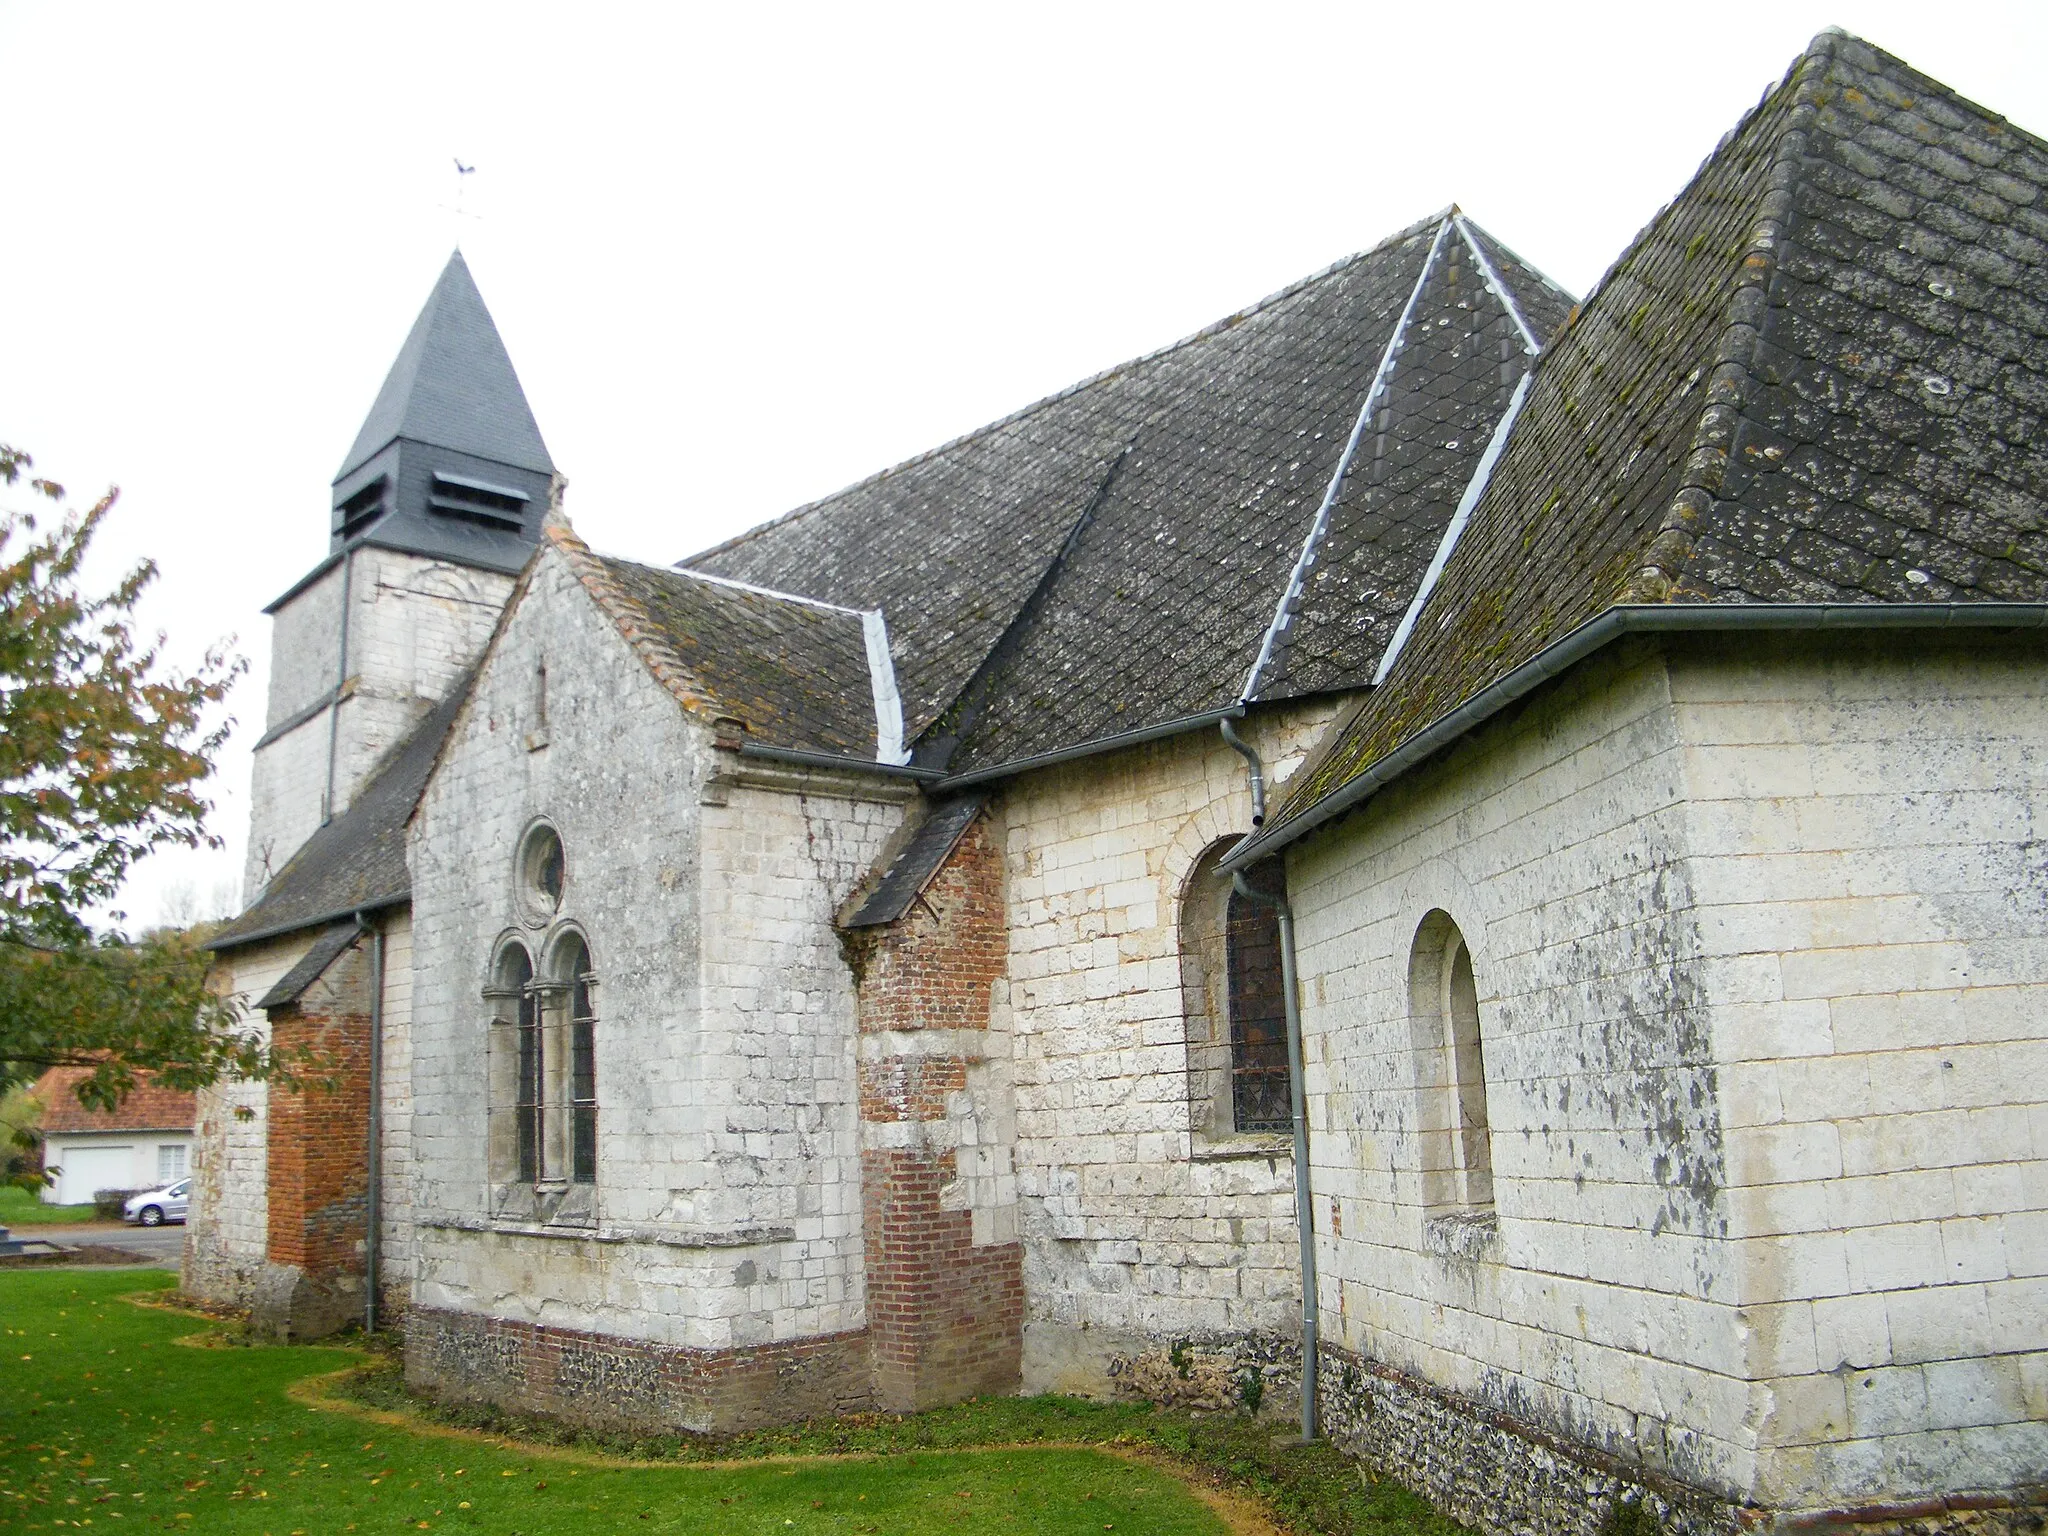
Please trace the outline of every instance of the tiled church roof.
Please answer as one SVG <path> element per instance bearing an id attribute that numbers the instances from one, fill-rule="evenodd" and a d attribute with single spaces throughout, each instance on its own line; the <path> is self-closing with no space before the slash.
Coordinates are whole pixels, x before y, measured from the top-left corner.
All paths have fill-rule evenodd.
<path id="1" fill-rule="evenodd" d="M 392 750 L 367 780 L 346 811 L 316 831 L 266 886 L 259 899 L 213 936 L 206 947 L 219 950 L 407 901 L 411 892 L 405 847 L 406 825 L 469 689 L 465 682 L 427 714 L 412 735 Z"/>
<path id="2" fill-rule="evenodd" d="M 902 917 L 953 851 L 987 801 L 984 795 L 971 792 L 927 806 L 924 814 L 907 822 L 900 846 L 885 856 L 872 880 L 858 889 L 841 926 L 850 929 L 886 925 Z"/>
<path id="3" fill-rule="evenodd" d="M 1840 34 L 1824 34 L 1625 253 L 1537 368 L 1528 407 L 1394 668 L 1294 782 L 1256 843 L 1264 851 L 1328 812 L 1334 797 L 1429 726 L 1613 605 L 1801 604 L 1911 605 L 2048 599 L 2048 146 L 1874 48 Z"/>
<path id="4" fill-rule="evenodd" d="M 1347 465 L 1295 615 L 1257 687 L 1266 698 L 1358 685 L 1368 678 L 1527 360 L 1525 338 L 1494 284 L 1500 284 L 1538 336 L 1560 323 L 1570 300 L 1485 235 L 1448 215 L 1428 221 L 1166 349 L 1118 368 L 686 562 L 688 567 L 886 613 L 918 762 L 959 772 L 1232 705 L 1240 696 L 1340 463 Z M 1351 442 L 1369 395 L 1372 415 Z"/>
<path id="5" fill-rule="evenodd" d="M 717 706 L 747 723 L 750 740 L 769 745 L 807 749 L 875 762 L 877 730 L 862 615 L 855 611 L 600 556 L 614 584 L 638 603 L 693 679 Z"/>
<path id="6" fill-rule="evenodd" d="M 893 673 L 879 688 L 875 672 L 883 632 L 877 615 L 706 575 L 650 567 L 593 553 L 563 520 L 554 520 L 544 531 L 585 589 L 659 681 L 707 724 L 721 715 L 742 722 L 752 744 L 798 749 L 870 764 L 888 758 L 892 742 L 883 740 L 882 690 L 894 701 Z M 893 744 L 900 744 L 900 707 L 892 703 Z"/>
<path id="7" fill-rule="evenodd" d="M 562 526 L 551 535 L 657 677 L 691 706 L 744 719 L 752 742 L 875 761 L 886 689 L 917 767 L 975 776 L 1253 703 L 1345 690 L 1362 693 L 1232 864 L 1261 855 L 1339 812 L 1581 642 L 1601 643 L 1620 616 L 1728 616 L 1744 605 L 1934 613 L 1938 605 L 2048 602 L 2048 147 L 1862 42 L 1825 33 L 1628 249 L 1581 308 L 1452 209 L 1163 350 L 1109 371 L 665 571 L 595 557 Z M 460 701 L 459 689 L 336 822 L 321 830 L 215 944 L 235 943 L 405 897 L 404 825 Z M 893 668 L 876 661 L 879 611 Z"/>

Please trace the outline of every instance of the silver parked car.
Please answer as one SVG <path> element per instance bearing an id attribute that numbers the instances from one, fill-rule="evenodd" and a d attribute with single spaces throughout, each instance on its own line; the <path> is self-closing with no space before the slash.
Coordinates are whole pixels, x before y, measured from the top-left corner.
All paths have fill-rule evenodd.
<path id="1" fill-rule="evenodd" d="M 185 1179 L 155 1190 L 142 1192 L 131 1197 L 124 1205 L 124 1218 L 129 1222 L 152 1227 L 171 1221 L 183 1222 L 187 1216 L 190 1179 Z"/>

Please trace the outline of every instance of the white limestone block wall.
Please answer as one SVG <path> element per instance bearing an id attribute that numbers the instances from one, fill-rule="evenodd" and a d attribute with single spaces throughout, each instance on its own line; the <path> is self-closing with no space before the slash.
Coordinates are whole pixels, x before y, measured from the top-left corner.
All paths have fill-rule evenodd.
<path id="1" fill-rule="evenodd" d="M 413 1214 L 413 1150 L 414 1108 L 411 1087 L 411 1021 L 414 960 L 410 911 L 403 909 L 382 916 L 385 970 L 382 1007 L 380 1162 L 378 1255 L 381 1288 L 403 1296 L 412 1278 L 416 1236 Z"/>
<path id="2" fill-rule="evenodd" d="M 830 911 L 879 848 L 900 809 L 708 781 L 714 749 L 585 592 L 561 555 L 544 553 L 482 673 L 413 823 L 415 986 L 412 1057 L 414 1190 L 419 1225 L 414 1303 L 672 1345 L 712 1349 L 858 1326 L 859 1205 L 850 980 L 831 934 Z M 484 983 L 498 938 L 519 924 L 513 858 L 524 829 L 544 815 L 560 830 L 568 868 L 560 915 L 585 934 L 597 977 L 598 1179 L 594 1228 L 548 1235 L 492 1216 L 486 1146 Z M 534 682 L 544 659 L 548 678 L 544 730 Z"/>
<path id="3" fill-rule="evenodd" d="M 1717 642 L 1613 652 L 1295 851 L 1289 871 L 1300 927 L 1324 1336 L 1376 1361 L 1728 1497 L 1795 1509 L 2025 1483 L 2048 1464 L 2048 1257 L 2043 1243 L 2048 877 L 2036 852 L 2048 731 L 2036 657 L 1981 640 L 1959 646 Z M 1472 949 L 1486 1065 L 1497 1232 L 1488 1238 L 1426 1219 L 1418 1122 L 1433 1070 L 1416 1049 L 1407 970 L 1416 929 L 1432 908 L 1454 916 Z"/>
<path id="4" fill-rule="evenodd" d="M 1785 1505 L 2037 1482 L 2048 1463 L 2048 856 L 2048 714 L 2038 641 L 1946 643 L 1916 636 L 1829 645 L 1690 646 L 1676 653 L 1671 678 L 1688 795 L 1693 888 L 1721 1087 L 1730 1237 L 1736 1250 L 1761 1499 Z"/>
<path id="5" fill-rule="evenodd" d="M 245 863 L 244 899 L 251 902 L 319 825 L 327 764 L 327 721 L 324 711 L 256 750 L 251 769 L 251 824 Z M 306 586 L 272 616 L 269 693 L 264 723 L 265 734 L 276 730 L 329 694 L 338 681 L 342 575 L 339 563 Z"/>
<path id="6" fill-rule="evenodd" d="M 1006 785 L 1004 800 L 1011 954 L 1006 990 L 1013 1057 L 1019 1221 L 1025 1248 L 1027 1389 L 1101 1390 L 1110 1358 L 1182 1337 L 1299 1329 L 1291 1162 L 1284 1137 L 1209 1144 L 1196 1134 L 1188 1090 L 1189 1057 L 1182 1004 L 1179 916 L 1182 893 L 1194 863 L 1213 843 L 1249 830 L 1251 806 L 1244 761 L 1213 730 L 1034 773 Z M 1242 729 L 1265 756 L 1270 781 L 1284 781 L 1333 710 L 1325 706 L 1261 715 Z"/>
<path id="7" fill-rule="evenodd" d="M 336 814 L 346 809 L 355 791 L 392 747 L 404 739 L 430 706 L 446 696 L 482 652 L 515 578 L 389 550 L 364 548 L 353 553 L 354 571 L 348 578 L 348 651 L 345 680 L 339 651 L 344 571 L 337 563 L 274 615 L 271 678 L 265 730 L 273 731 L 344 686 L 338 721 L 323 709 L 257 751 L 252 768 L 251 829 L 244 894 L 251 900 L 320 825 L 332 744 Z"/>
<path id="8" fill-rule="evenodd" d="M 1531 706 L 1378 795 L 1359 813 L 1298 847 L 1290 859 L 1303 991 L 1323 1337 L 1352 1351 L 1648 1468 L 1736 1494 L 1752 1483 L 1754 1450 L 1739 1317 L 1740 1254 L 1729 1238 L 1723 1136 L 1716 1100 L 1713 1037 L 1687 858 L 1686 769 L 1661 658 L 1632 647 L 1590 663 Z M 1425 1168 L 1440 1158 L 1441 1053 L 1419 1049 L 1409 972 L 1419 930 L 1433 911 L 1449 913 L 1469 947 L 1478 1002 L 1491 1147 L 1493 1220 L 1425 1204 Z"/>
<path id="9" fill-rule="evenodd" d="M 197 1094 L 197 1130 L 193 1153 L 193 1178 L 181 1274 L 183 1289 L 205 1300 L 231 1306 L 247 1306 L 255 1279 L 267 1261 L 268 1207 L 267 1084 L 226 1080 Z M 249 1027 L 268 1040 L 268 1019 L 250 1008 L 306 953 L 314 934 L 307 933 L 236 951 L 216 962 L 215 985 L 241 1000 Z"/>
<path id="10" fill-rule="evenodd" d="M 727 1316 L 700 1322 L 702 1343 L 719 1349 L 845 1331 L 865 1325 L 856 1002 L 851 972 L 841 954 L 832 917 L 902 820 L 907 796 L 901 784 L 737 768 L 729 759 L 720 772 L 739 781 L 713 790 L 703 811 L 701 889 L 703 912 L 702 1057 L 708 1068 L 695 1083 L 700 1133 L 678 1141 L 665 1192 L 669 1218 L 716 1227 L 785 1227 L 794 1237 L 747 1256 L 735 1269 Z"/>
<path id="11" fill-rule="evenodd" d="M 368 548 L 359 551 L 352 587 L 348 694 L 340 708 L 335 797 L 337 814 L 348 807 L 356 791 L 388 753 L 410 735 L 417 722 L 464 677 L 484 648 L 515 582 L 513 577 L 388 550 Z"/>
<path id="12" fill-rule="evenodd" d="M 940 1192 L 941 1210 L 965 1210 L 970 1214 L 972 1243 L 977 1247 L 1019 1241 L 1019 1191 L 1016 1168 L 1017 1113 L 1014 1079 L 1015 1040 L 1008 978 L 1000 976 L 991 987 L 989 1021 L 980 1041 L 967 1039 L 966 1089 L 948 1096 L 946 1119 L 922 1130 L 927 1143 L 936 1151 L 952 1150 L 955 1160 L 954 1181 Z"/>
<path id="13" fill-rule="evenodd" d="M 478 658 L 515 584 L 512 576 L 396 551 L 370 548 L 360 551 L 355 581 L 351 672 L 398 698 L 438 700 L 446 696 Z"/>
<path id="14" fill-rule="evenodd" d="M 343 580 L 339 561 L 299 591 L 272 615 L 272 652 L 265 726 L 270 729 L 324 697 L 336 684 L 338 667 L 338 646 Z"/>
<path id="15" fill-rule="evenodd" d="M 259 897 L 277 872 L 320 826 L 320 804 L 325 791 L 328 756 L 328 717 L 324 711 L 257 749 L 251 764 L 250 840 L 245 862 L 243 900 L 245 907 Z"/>

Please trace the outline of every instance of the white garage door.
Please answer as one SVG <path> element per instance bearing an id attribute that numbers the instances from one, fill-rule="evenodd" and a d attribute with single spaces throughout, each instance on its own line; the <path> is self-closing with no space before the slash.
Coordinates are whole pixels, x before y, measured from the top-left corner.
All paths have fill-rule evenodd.
<path id="1" fill-rule="evenodd" d="M 87 1148 L 74 1147 L 64 1150 L 59 1163 L 62 1173 L 57 1186 L 57 1203 L 76 1204 L 89 1203 L 98 1189 L 133 1188 L 134 1159 L 132 1146 L 96 1146 Z"/>

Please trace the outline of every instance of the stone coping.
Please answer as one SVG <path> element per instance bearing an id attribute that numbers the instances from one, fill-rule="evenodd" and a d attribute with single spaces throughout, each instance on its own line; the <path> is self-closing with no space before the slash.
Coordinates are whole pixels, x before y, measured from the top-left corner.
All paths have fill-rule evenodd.
<path id="1" fill-rule="evenodd" d="M 427 1213 L 417 1218 L 417 1225 L 430 1229 L 615 1244 L 647 1244 L 686 1249 L 747 1247 L 795 1240 L 797 1233 L 792 1226 L 758 1226 L 716 1230 L 653 1226 L 540 1224 L 450 1213 Z"/>

